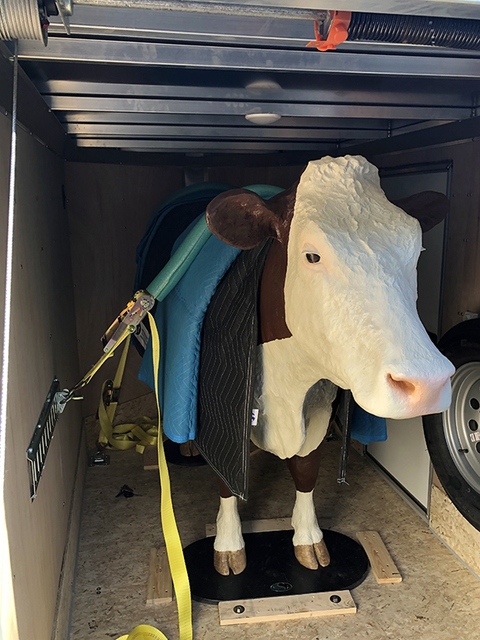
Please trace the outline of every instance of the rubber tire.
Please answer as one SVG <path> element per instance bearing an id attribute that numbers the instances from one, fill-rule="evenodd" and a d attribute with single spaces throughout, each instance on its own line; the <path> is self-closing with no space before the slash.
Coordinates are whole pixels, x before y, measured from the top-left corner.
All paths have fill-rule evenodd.
<path id="1" fill-rule="evenodd" d="M 460 512 L 476 529 L 480 531 L 480 494 L 463 478 L 450 454 L 445 437 L 443 421 L 444 413 L 423 416 L 424 432 L 428 450 L 435 470 L 441 483 L 449 497 Z M 440 350 L 457 368 L 464 364 L 478 361 L 480 369 L 480 318 L 460 323 L 454 327 L 442 337 L 437 346 Z"/>

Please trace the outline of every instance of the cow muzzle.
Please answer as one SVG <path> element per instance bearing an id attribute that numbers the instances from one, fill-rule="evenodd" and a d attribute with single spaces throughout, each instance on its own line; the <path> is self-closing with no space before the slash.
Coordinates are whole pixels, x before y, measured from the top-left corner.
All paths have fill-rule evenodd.
<path id="1" fill-rule="evenodd" d="M 385 417 L 398 418 L 411 418 L 416 416 L 445 411 L 451 403 L 451 388 L 450 379 L 455 370 L 449 361 L 445 359 L 439 370 L 432 372 L 428 371 L 419 375 L 406 374 L 392 369 L 386 374 L 385 381 L 386 390 L 389 397 L 387 403 L 390 407 Z"/>
<path id="2" fill-rule="evenodd" d="M 456 370 L 447 358 L 437 352 L 429 358 L 407 362 L 395 363 L 382 367 L 373 386 L 369 386 L 365 377 L 355 380 L 360 385 L 352 384 L 351 388 L 356 402 L 366 411 L 380 417 L 395 419 L 405 419 L 445 411 L 449 407 L 451 400 L 451 386 L 450 379 Z"/>

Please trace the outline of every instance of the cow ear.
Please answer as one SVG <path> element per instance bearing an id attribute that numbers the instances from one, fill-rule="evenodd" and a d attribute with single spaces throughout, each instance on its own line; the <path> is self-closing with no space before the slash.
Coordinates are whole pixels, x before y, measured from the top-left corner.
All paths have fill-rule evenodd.
<path id="1" fill-rule="evenodd" d="M 425 233 L 444 220 L 448 213 L 450 204 L 448 199 L 444 194 L 433 191 L 425 191 L 401 200 L 393 201 L 395 205 L 401 208 L 408 214 L 419 220 L 423 232 Z"/>
<path id="2" fill-rule="evenodd" d="M 269 237 L 279 238 L 279 220 L 275 213 L 262 198 L 253 192 L 245 189 L 235 189 L 223 193 L 214 198 L 208 205 L 206 211 L 206 219 L 208 227 L 214 235 L 229 245 L 242 249 L 251 249 Z"/>

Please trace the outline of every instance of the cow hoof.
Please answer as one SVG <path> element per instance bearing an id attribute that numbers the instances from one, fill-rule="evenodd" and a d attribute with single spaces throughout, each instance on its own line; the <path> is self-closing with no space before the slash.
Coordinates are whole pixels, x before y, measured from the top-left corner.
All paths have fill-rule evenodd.
<path id="1" fill-rule="evenodd" d="M 200 454 L 193 441 L 190 440 L 185 443 L 180 443 L 179 448 L 180 454 L 185 457 L 188 457 L 199 456 Z"/>
<path id="2" fill-rule="evenodd" d="M 228 576 L 231 570 L 235 576 L 243 572 L 246 567 L 246 557 L 245 548 L 241 549 L 236 551 L 220 551 L 214 550 L 214 567 L 219 574 L 226 576 Z"/>
<path id="3" fill-rule="evenodd" d="M 310 545 L 298 545 L 294 546 L 295 557 L 301 565 L 309 569 L 314 570 L 318 569 L 319 564 L 323 567 L 327 566 L 330 562 L 330 557 L 323 539 L 321 542 Z"/>
<path id="4" fill-rule="evenodd" d="M 323 567 L 327 567 L 330 563 L 330 555 L 327 548 L 324 540 L 323 539 L 318 543 L 314 544 L 315 553 L 319 563 Z"/>
<path id="5" fill-rule="evenodd" d="M 294 548 L 295 557 L 301 565 L 309 569 L 314 570 L 318 569 L 318 563 L 315 554 L 314 550 L 313 545 L 295 545 Z"/>

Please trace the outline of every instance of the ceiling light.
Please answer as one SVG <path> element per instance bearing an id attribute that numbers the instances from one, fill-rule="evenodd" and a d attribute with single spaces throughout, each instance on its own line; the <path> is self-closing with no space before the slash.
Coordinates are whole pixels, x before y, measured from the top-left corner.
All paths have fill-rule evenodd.
<path id="1" fill-rule="evenodd" d="M 266 79 L 264 80 L 257 80 L 250 83 L 245 86 L 245 89 L 252 93 L 256 93 L 277 92 L 282 90 L 282 87 L 275 81 Z"/>
<path id="2" fill-rule="evenodd" d="M 277 121 L 281 118 L 281 115 L 274 113 L 254 113 L 245 115 L 245 117 L 248 121 L 258 125 L 268 125 L 273 123 Z"/>

